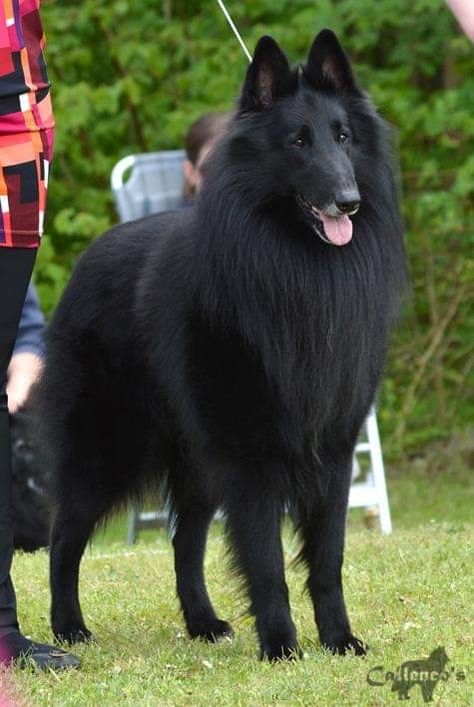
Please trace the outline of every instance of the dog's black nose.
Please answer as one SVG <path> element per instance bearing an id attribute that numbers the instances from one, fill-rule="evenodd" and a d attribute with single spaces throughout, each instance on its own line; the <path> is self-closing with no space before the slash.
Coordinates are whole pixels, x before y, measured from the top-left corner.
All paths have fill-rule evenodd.
<path id="1" fill-rule="evenodd" d="M 344 214 L 351 214 L 356 213 L 359 207 L 360 203 L 360 198 L 355 198 L 352 196 L 348 198 L 342 197 L 334 202 L 335 203 L 340 212 Z"/>

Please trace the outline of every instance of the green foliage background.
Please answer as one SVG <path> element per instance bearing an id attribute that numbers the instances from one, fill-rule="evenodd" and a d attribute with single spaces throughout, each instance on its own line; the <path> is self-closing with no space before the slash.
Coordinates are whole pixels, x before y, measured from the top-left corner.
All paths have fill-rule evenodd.
<path id="1" fill-rule="evenodd" d="M 386 454 L 394 457 L 422 449 L 431 440 L 452 435 L 474 420 L 471 375 L 473 359 L 474 131 L 474 54 L 472 45 L 463 37 L 442 0 L 229 0 L 227 5 L 252 50 L 260 34 L 271 33 L 295 61 L 304 58 L 314 34 L 325 25 L 335 30 L 354 60 L 362 84 L 370 91 L 377 107 L 398 129 L 404 188 L 404 207 L 413 292 L 393 342 L 389 367 L 381 395 L 380 416 Z M 116 220 L 108 179 L 114 163 L 126 153 L 180 147 L 187 128 L 196 117 L 209 110 L 230 108 L 237 94 L 247 63 L 214 0 L 106 0 L 43 0 L 43 21 L 48 39 L 47 57 L 57 122 L 57 138 L 49 200 L 47 234 L 40 252 L 37 280 L 43 304 L 48 312 L 53 308 L 67 280 L 75 258 L 98 235 Z"/>

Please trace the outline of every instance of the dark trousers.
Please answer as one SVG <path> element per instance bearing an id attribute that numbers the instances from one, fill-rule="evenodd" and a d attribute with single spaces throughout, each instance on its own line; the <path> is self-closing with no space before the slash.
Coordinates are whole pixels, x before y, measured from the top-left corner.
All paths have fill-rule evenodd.
<path id="1" fill-rule="evenodd" d="M 10 573 L 13 551 L 13 541 L 11 517 L 11 455 L 10 436 L 6 386 L 7 371 L 17 333 L 22 310 L 36 255 L 36 249 L 0 247 L 0 637 L 18 628 L 17 620 L 15 595 Z"/>

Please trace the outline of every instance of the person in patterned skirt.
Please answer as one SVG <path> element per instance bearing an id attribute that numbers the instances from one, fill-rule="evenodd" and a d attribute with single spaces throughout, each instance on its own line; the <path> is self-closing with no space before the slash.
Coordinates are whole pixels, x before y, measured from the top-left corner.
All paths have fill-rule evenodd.
<path id="1" fill-rule="evenodd" d="M 0 664 L 35 664 L 42 668 L 58 669 L 78 666 L 78 659 L 62 650 L 27 639 L 20 631 L 17 618 L 15 594 L 10 575 L 13 550 L 10 500 L 11 496 L 11 464 L 8 402 L 6 392 L 7 370 L 15 340 L 26 294 L 43 228 L 49 170 L 52 157 L 54 134 L 54 123 L 43 51 L 45 42 L 39 12 L 40 0 L 0 0 Z"/>

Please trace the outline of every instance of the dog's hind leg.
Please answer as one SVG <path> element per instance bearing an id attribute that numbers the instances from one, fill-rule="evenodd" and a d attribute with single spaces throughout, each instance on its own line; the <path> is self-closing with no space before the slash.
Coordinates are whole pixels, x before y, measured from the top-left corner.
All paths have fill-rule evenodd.
<path id="1" fill-rule="evenodd" d="M 93 530 L 95 524 L 92 518 L 73 518 L 67 510 L 64 514 L 61 510 L 53 525 L 50 555 L 50 577 L 52 598 L 51 617 L 53 633 L 58 640 L 70 643 L 85 641 L 91 637 L 90 631 L 86 628 L 81 610 L 78 591 L 79 573 L 79 566 L 84 550 Z"/>
<path id="2" fill-rule="evenodd" d="M 78 588 L 80 562 L 87 543 L 100 519 L 107 513 L 114 501 L 101 492 L 88 476 L 80 485 L 77 480 L 72 489 L 63 488 L 58 495 L 58 508 L 52 530 L 50 556 L 50 577 L 52 597 L 51 617 L 53 633 L 58 640 L 74 643 L 88 640 L 92 635 L 86 627 L 81 611 Z M 67 487 L 67 478 L 63 478 L 62 484 Z"/>
<path id="3" fill-rule="evenodd" d="M 193 638 L 199 637 L 212 641 L 217 641 L 221 637 L 233 635 L 231 627 L 226 621 L 218 619 L 209 598 L 204 579 L 204 559 L 207 535 L 209 526 L 215 511 L 215 507 L 197 500 L 188 502 L 185 507 L 177 511 L 176 530 L 173 539 L 177 585 L 177 590 L 189 634 Z"/>
<path id="4" fill-rule="evenodd" d="M 238 489 L 234 486 L 226 505 L 230 538 L 236 554 L 236 564 L 243 573 L 246 580 L 251 603 L 251 612 L 256 616 L 256 626 L 260 641 L 261 657 L 273 660 L 298 658 L 300 654 L 295 627 L 291 617 L 288 594 L 284 571 L 284 560 L 281 539 L 281 523 L 283 511 L 282 503 L 271 497 L 267 489 L 255 489 L 248 485 Z"/>
<path id="5" fill-rule="evenodd" d="M 322 645 L 336 654 L 342 655 L 351 649 L 357 655 L 364 655 L 367 649 L 362 642 L 352 634 L 344 600 L 341 574 L 343 559 L 345 530 L 352 465 L 352 454 L 344 460 L 333 458 L 327 468 L 328 486 L 325 495 L 325 499 L 309 507 L 303 502 L 300 507 L 299 522 L 304 544 L 300 555 L 309 567 L 308 587 L 313 603 L 315 617 Z"/>

